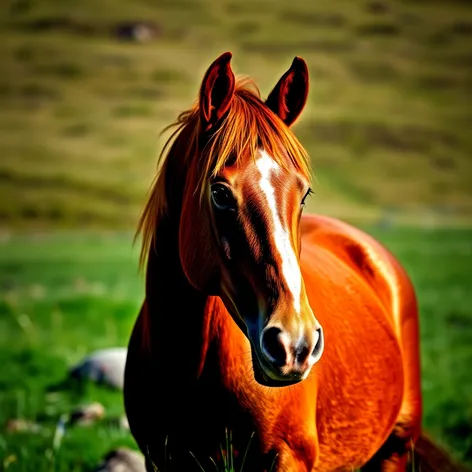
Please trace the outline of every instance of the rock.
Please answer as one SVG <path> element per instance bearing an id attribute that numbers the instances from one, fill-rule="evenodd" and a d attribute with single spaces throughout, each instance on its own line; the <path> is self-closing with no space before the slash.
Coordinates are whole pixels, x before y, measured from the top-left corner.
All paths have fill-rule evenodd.
<path id="1" fill-rule="evenodd" d="M 154 22 L 148 21 L 128 21 L 116 25 L 115 30 L 115 35 L 118 39 L 143 43 L 148 42 L 158 37 L 160 33 L 160 26 Z"/>
<path id="2" fill-rule="evenodd" d="M 71 413 L 70 418 L 70 423 L 73 424 L 88 425 L 94 423 L 94 422 L 103 418 L 105 413 L 105 409 L 103 405 L 97 402 L 79 407 Z"/>
<path id="3" fill-rule="evenodd" d="M 102 384 L 108 385 L 117 389 L 123 389 L 124 379 L 124 374 L 127 352 L 127 348 L 116 347 L 107 349 L 99 350 L 92 353 L 70 369 L 69 373 L 71 377 L 80 381 L 89 380 Z"/>
<path id="4" fill-rule="evenodd" d="M 121 429 L 128 430 L 130 429 L 128 419 L 126 415 L 125 415 L 121 417 L 120 420 L 119 424 Z"/>
<path id="5" fill-rule="evenodd" d="M 118 448 L 110 452 L 105 456 L 104 460 L 94 472 L 146 472 L 144 457 L 139 453 L 127 448 Z"/>
<path id="6" fill-rule="evenodd" d="M 18 433 L 27 432 L 36 433 L 42 430 L 40 425 L 30 421 L 23 419 L 19 418 L 15 418 L 7 421 L 5 428 L 6 431 L 10 433 Z"/>

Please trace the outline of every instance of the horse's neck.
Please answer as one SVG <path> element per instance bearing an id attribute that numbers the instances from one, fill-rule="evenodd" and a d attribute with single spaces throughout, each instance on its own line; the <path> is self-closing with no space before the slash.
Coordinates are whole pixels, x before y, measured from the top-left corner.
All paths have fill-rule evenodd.
<path id="1" fill-rule="evenodd" d="M 198 378 L 206 371 L 212 372 L 212 383 L 216 380 L 215 374 L 218 370 L 218 365 L 230 366 L 221 371 L 220 382 L 228 388 L 241 389 L 245 379 L 250 378 L 252 372 L 248 360 L 250 349 L 248 340 L 233 320 L 219 297 L 215 296 L 208 297 L 191 286 L 182 270 L 178 250 L 177 230 L 161 227 L 155 253 L 151 253 L 149 258 L 146 285 L 146 300 L 147 308 L 143 313 L 146 318 L 143 324 L 148 332 L 145 342 L 150 348 L 154 366 L 160 377 L 171 379 L 175 385 L 181 385 Z"/>
<path id="2" fill-rule="evenodd" d="M 203 365 L 211 335 L 210 328 L 210 318 L 213 311 L 210 306 L 214 301 L 214 297 L 209 298 L 191 286 L 182 270 L 178 250 L 178 229 L 167 219 L 161 223 L 157 236 L 155 250 L 149 253 L 146 282 L 146 300 L 147 308 L 146 313 L 152 354 L 163 363 L 159 368 L 167 368 L 174 371 L 185 366 L 185 370 L 191 375 L 200 371 Z"/>

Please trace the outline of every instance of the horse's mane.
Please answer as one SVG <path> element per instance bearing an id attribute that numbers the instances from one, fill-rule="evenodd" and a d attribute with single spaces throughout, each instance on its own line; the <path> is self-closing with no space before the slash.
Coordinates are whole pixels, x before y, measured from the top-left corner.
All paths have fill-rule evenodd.
<path id="1" fill-rule="evenodd" d="M 259 89 L 251 79 L 239 78 L 236 82 L 234 97 L 227 114 L 209 138 L 198 159 L 194 159 L 199 151 L 199 139 L 202 135 L 199 116 L 198 102 L 190 109 L 181 113 L 175 122 L 163 129 L 163 133 L 172 128 L 177 127 L 166 142 L 160 154 L 158 161 L 161 165 L 151 186 L 148 198 L 138 224 L 136 238 L 141 234 L 142 240 L 140 265 L 143 265 L 154 241 L 158 224 L 168 207 L 166 187 L 166 175 L 169 170 L 169 163 L 177 158 L 187 170 L 191 165 L 201 165 L 199 185 L 194 190 L 202 199 L 206 182 L 220 171 L 229 160 L 236 165 L 239 156 L 247 155 L 256 156 L 259 149 L 265 149 L 283 169 L 288 167 L 287 156 L 294 166 L 308 178 L 310 177 L 309 159 L 306 151 L 296 137 L 280 118 L 267 107 L 261 99 Z M 166 152 L 172 142 L 170 149 Z"/>

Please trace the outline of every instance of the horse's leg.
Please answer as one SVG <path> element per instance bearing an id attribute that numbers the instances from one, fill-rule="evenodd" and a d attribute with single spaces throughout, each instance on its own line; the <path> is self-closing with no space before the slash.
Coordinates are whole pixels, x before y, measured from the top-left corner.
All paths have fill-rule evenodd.
<path id="1" fill-rule="evenodd" d="M 364 471 L 401 472 L 406 471 L 409 453 L 413 451 L 414 444 L 420 435 L 421 431 L 422 412 L 418 326 L 418 312 L 416 298 L 411 283 L 404 274 L 400 274 L 401 296 L 398 296 L 398 312 L 392 307 L 397 326 L 397 330 L 401 345 L 404 370 L 404 396 L 398 417 L 392 432 L 383 445 L 370 461 L 360 470 Z"/>
<path id="2" fill-rule="evenodd" d="M 285 441 L 278 445 L 277 451 L 272 451 L 266 455 L 264 472 L 311 472 L 314 470 L 316 459 L 319 453 L 319 446 L 315 435 L 307 438 L 302 442 L 297 442 L 296 446 L 290 445 Z"/>
<path id="3" fill-rule="evenodd" d="M 406 472 L 409 455 L 413 450 L 414 442 L 418 437 L 420 429 L 421 415 L 415 415 L 407 416 L 401 413 L 392 432 L 376 454 L 361 468 L 362 472 Z M 413 410 L 409 409 L 410 414 Z"/>
<path id="4" fill-rule="evenodd" d="M 402 434 L 395 428 L 387 440 L 375 455 L 371 458 L 369 462 L 361 468 L 362 472 L 406 472 L 407 468 L 409 447 Z"/>
<path id="5" fill-rule="evenodd" d="M 307 468 L 307 465 L 298 460 L 297 459 L 288 447 L 281 449 L 277 455 L 270 454 L 266 461 L 266 467 L 264 468 L 264 472 L 311 472 L 312 468 Z"/>

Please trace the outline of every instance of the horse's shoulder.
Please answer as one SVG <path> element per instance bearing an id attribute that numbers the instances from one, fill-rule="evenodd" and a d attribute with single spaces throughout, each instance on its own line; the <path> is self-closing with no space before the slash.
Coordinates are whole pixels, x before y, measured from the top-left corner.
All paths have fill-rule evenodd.
<path id="1" fill-rule="evenodd" d="M 389 262 L 394 258 L 387 248 L 366 232 L 348 223 L 336 218 L 314 214 L 308 214 L 303 216 L 301 224 L 301 228 L 303 243 L 314 246 L 320 246 L 328 250 L 346 262 L 362 267 L 372 259 L 379 257 Z"/>
<path id="2" fill-rule="evenodd" d="M 411 290 L 411 283 L 404 269 L 398 260 L 386 247 L 373 237 L 364 231 L 338 219 L 321 215 L 309 214 L 303 216 L 301 224 L 302 240 L 302 246 L 314 249 L 321 248 L 330 252 L 343 266 L 347 266 L 356 273 L 376 291 L 385 305 L 391 305 L 393 296 L 401 288 L 407 288 Z"/>

